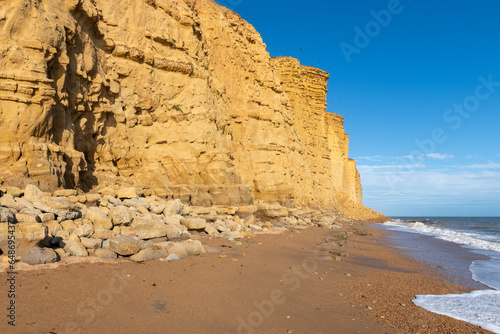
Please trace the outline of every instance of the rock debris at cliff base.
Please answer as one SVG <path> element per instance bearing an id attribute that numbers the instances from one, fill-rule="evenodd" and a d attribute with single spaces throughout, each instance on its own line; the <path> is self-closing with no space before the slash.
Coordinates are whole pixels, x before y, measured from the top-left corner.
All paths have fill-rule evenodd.
<path id="1" fill-rule="evenodd" d="M 103 258 L 128 258 L 133 261 L 140 262 L 158 259 L 168 261 L 206 253 L 202 237 L 222 238 L 232 241 L 252 237 L 260 233 L 277 233 L 304 228 L 308 226 L 318 226 L 328 229 L 339 229 L 344 223 L 352 225 L 353 221 L 327 211 L 284 207 L 278 204 L 262 204 L 234 207 L 196 207 L 183 204 L 179 199 L 161 198 L 152 194 L 147 195 L 134 188 L 103 188 L 99 194 L 79 194 L 74 190 L 59 190 L 51 194 L 45 193 L 33 185 L 28 185 L 24 191 L 17 188 L 3 188 L 0 200 L 0 250 L 5 261 L 14 264 L 19 260 L 32 265 L 56 262 L 71 256 L 83 257 L 92 256 Z M 345 232 L 334 232 L 331 240 L 325 240 L 325 245 L 343 246 L 349 234 Z M 11 258 L 9 254 L 11 234 L 15 236 L 16 255 Z M 331 258 L 346 256 L 340 249 L 324 255 Z M 357 235 L 363 233 L 356 230 Z"/>

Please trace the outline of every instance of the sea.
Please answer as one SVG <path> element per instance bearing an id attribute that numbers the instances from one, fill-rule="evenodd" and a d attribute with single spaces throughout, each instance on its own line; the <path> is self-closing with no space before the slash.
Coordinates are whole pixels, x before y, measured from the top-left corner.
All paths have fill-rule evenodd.
<path id="1" fill-rule="evenodd" d="M 461 294 L 433 295 L 417 295 L 413 302 L 417 305 L 427 310 L 471 323 L 493 332 L 500 334 L 500 217 L 390 217 L 391 221 L 384 223 L 382 228 L 391 231 L 397 231 L 407 236 L 399 239 L 402 244 L 400 248 L 414 251 L 430 261 L 441 261 L 439 267 L 448 267 L 456 277 L 467 277 L 477 282 L 474 287 L 480 289 Z M 457 252 L 457 247 L 442 247 L 440 252 L 439 240 L 443 240 L 460 246 Z M 429 242 L 420 242 L 417 247 L 409 242 L 420 239 L 431 241 L 433 245 L 429 247 Z M 454 249 L 456 250 L 447 253 L 445 249 Z M 442 254 L 432 254 L 435 249 Z M 456 270 L 454 274 L 451 269 Z M 466 285 L 458 280 L 457 282 Z"/>

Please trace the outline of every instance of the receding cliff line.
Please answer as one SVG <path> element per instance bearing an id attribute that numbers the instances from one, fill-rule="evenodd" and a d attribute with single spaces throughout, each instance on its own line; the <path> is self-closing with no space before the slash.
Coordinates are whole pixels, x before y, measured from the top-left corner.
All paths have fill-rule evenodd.
<path id="1" fill-rule="evenodd" d="M 109 186 L 133 186 L 180 199 L 186 203 L 199 206 L 251 204 L 255 201 L 293 206 L 323 207 L 340 210 L 351 205 L 361 208 L 362 197 L 360 179 L 353 160 L 348 160 L 348 137 L 344 132 L 342 117 L 325 111 L 328 73 L 315 68 L 303 66 L 294 58 L 271 58 L 259 33 L 237 14 L 209 0 L 93 0 L 22 0 L 13 2 L 0 1 L 0 121 L 0 180 L 4 186 L 19 186 L 35 183 L 43 190 L 51 191 L 57 188 L 75 188 L 87 191 Z"/>

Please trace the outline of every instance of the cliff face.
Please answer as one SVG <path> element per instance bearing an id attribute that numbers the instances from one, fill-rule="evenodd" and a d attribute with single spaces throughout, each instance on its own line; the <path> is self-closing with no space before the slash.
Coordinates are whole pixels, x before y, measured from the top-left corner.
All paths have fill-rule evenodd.
<path id="1" fill-rule="evenodd" d="M 289 100 L 280 85 L 279 77 L 272 63 L 260 36 L 253 27 L 243 20 L 235 13 L 222 7 L 211 1 L 197 1 L 195 7 L 200 18 L 200 25 L 205 43 L 209 71 L 216 84 L 216 93 L 224 99 L 231 135 L 232 161 L 243 182 L 251 186 L 254 198 L 270 202 L 279 202 L 283 204 L 292 204 L 295 196 L 288 167 L 294 154 L 289 154 L 289 147 L 293 145 L 292 130 L 293 121 L 290 112 Z"/>
<path id="2" fill-rule="evenodd" d="M 188 198 L 194 190 L 192 201 L 197 204 L 209 204 L 208 191 L 215 201 L 231 204 L 251 201 L 250 187 L 241 185 L 231 162 L 231 134 L 224 100 L 213 84 L 214 78 L 209 74 L 199 19 L 191 5 L 183 1 L 94 1 L 65 1 L 53 2 L 24 0 L 2 5 L 4 18 L 2 22 L 1 94 L 2 131 L 7 134 L 3 146 L 2 176 L 6 183 L 16 184 L 38 180 L 42 188 L 78 186 L 86 190 L 97 185 L 122 181 L 161 187 L 168 184 L 175 195 Z M 200 194 L 199 185 L 205 186 Z"/>
<path id="3" fill-rule="evenodd" d="M 294 133 L 298 139 L 298 148 L 307 167 L 293 171 L 301 180 L 306 180 L 310 182 L 300 182 L 295 186 L 298 190 L 297 198 L 306 202 L 319 203 L 326 206 L 334 205 L 336 196 L 331 195 L 337 192 L 345 192 L 352 201 L 361 204 L 362 200 L 359 174 L 356 169 L 354 160 L 348 158 L 348 135 L 344 133 L 343 117 L 334 113 L 326 112 L 326 100 L 328 73 L 315 68 L 300 65 L 298 60 L 286 57 L 272 59 L 279 71 L 282 86 L 292 103 L 292 114 L 294 121 Z"/>
<path id="4" fill-rule="evenodd" d="M 353 161 L 348 159 L 348 136 L 344 133 L 342 116 L 325 112 L 328 74 L 318 69 L 302 66 L 293 58 L 271 59 L 259 34 L 235 13 L 209 0 L 52 0 L 0 1 L 0 178 L 4 185 L 21 186 L 35 182 L 45 191 L 60 187 L 88 189 L 107 185 L 128 184 L 170 194 L 194 205 L 246 205 L 256 200 L 287 205 L 318 206 L 342 209 L 338 199 L 345 195 L 347 201 L 361 205 L 361 184 Z"/>

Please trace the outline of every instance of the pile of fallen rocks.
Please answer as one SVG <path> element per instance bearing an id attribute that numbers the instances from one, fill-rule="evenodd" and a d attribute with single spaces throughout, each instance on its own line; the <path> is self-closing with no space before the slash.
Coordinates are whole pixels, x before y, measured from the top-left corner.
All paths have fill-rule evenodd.
<path id="1" fill-rule="evenodd" d="M 29 185 L 23 190 L 16 188 L 0 188 L 0 250 L 4 256 L 8 254 L 9 238 L 14 232 L 17 259 L 30 264 L 37 264 L 54 262 L 69 256 L 94 256 L 102 258 L 126 257 L 137 262 L 159 259 L 167 261 L 205 253 L 205 248 L 199 239 L 204 236 L 234 240 L 253 236 L 257 233 L 278 233 L 282 231 L 316 225 L 326 228 L 337 228 L 346 220 L 326 212 L 311 209 L 287 208 L 277 204 L 260 204 L 245 206 L 223 207 L 219 206 L 207 207 L 197 207 L 185 205 L 178 199 L 164 198 L 151 194 L 146 195 L 140 190 L 133 187 L 126 187 L 118 189 L 104 188 L 94 194 L 80 194 L 75 190 L 58 190 L 51 194 L 43 192 L 34 185 Z"/>

